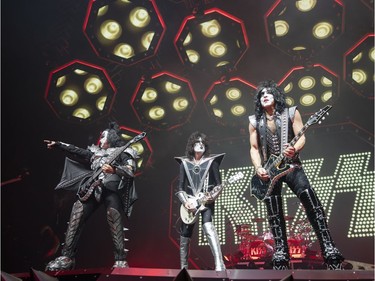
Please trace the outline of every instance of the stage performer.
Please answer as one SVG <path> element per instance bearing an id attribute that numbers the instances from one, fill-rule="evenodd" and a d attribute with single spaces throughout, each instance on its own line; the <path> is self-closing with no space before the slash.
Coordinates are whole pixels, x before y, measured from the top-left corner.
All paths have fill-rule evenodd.
<path id="1" fill-rule="evenodd" d="M 329 230 L 324 209 L 320 202 L 303 169 L 299 155 L 305 144 L 306 139 L 303 134 L 292 147 L 289 143 L 302 129 L 303 125 L 301 116 L 296 106 L 287 107 L 284 93 L 275 82 L 268 80 L 260 83 L 257 88 L 255 99 L 255 115 L 249 116 L 250 152 L 251 161 L 255 168 L 256 175 L 261 181 L 266 182 L 270 180 L 270 176 L 264 166 L 271 155 L 279 156 L 282 152 L 287 162 L 292 168 L 279 178 L 269 196 L 265 196 L 264 200 L 267 209 L 269 226 L 275 240 L 274 252 L 272 260 L 274 269 L 288 269 L 290 259 L 286 233 L 286 229 L 281 192 L 283 182 L 285 182 L 301 202 L 306 212 L 307 217 L 318 239 L 324 261 L 328 269 L 335 270 L 342 269 L 343 256 L 336 247 Z M 253 196 L 258 192 L 253 183 L 251 187 Z"/>
<path id="2" fill-rule="evenodd" d="M 191 239 L 197 216 L 201 213 L 203 231 L 207 239 L 214 258 L 216 271 L 224 271 L 225 267 L 222 256 L 221 248 L 218 235 L 215 227 L 213 223 L 214 207 L 214 202 L 222 190 L 221 185 L 221 177 L 219 171 L 219 166 L 225 154 L 216 154 L 210 155 L 209 148 L 209 144 L 205 134 L 198 132 L 194 132 L 189 138 L 186 146 L 185 157 L 174 157 L 180 165 L 178 188 L 176 195 L 179 199 L 181 203 L 190 214 L 195 218 L 194 222 L 190 222 L 186 223 L 182 221 L 180 228 L 180 261 L 181 269 L 188 268 L 188 259 Z M 188 200 L 190 196 L 196 196 L 200 194 L 206 194 L 207 198 L 204 210 L 197 212 L 198 207 Z M 208 192 L 212 191 L 208 196 Z"/>
<path id="3" fill-rule="evenodd" d="M 99 145 L 92 145 L 85 149 L 58 141 L 44 140 L 49 149 L 56 148 L 67 152 L 70 158 L 66 158 L 63 176 L 56 189 L 76 190 L 78 198 L 73 205 L 61 255 L 47 264 L 46 271 L 68 270 L 74 268 L 78 240 L 86 221 L 100 205 L 104 204 L 108 223 L 114 246 L 114 267 L 127 268 L 128 264 L 126 260 L 127 251 L 124 244 L 125 240 L 123 219 L 125 215 L 129 217 L 137 197 L 134 182 L 134 174 L 136 170 L 135 160 L 138 156 L 135 150 L 130 147 L 129 143 L 125 144 L 120 135 L 120 128 L 115 122 L 111 122 L 108 128 L 101 133 Z M 126 149 L 118 149 L 119 146 Z"/>

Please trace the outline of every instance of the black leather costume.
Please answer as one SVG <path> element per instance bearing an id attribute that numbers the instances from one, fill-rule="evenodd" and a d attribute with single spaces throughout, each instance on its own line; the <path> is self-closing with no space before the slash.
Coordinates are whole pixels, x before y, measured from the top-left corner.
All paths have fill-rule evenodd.
<path id="1" fill-rule="evenodd" d="M 336 247 L 329 231 L 324 210 L 302 167 L 298 153 L 293 159 L 288 159 L 288 163 L 293 164 L 294 169 L 290 172 L 279 179 L 276 183 L 270 196 L 265 198 L 270 229 L 274 237 L 275 243 L 275 251 L 273 257 L 273 265 L 274 269 L 288 269 L 290 259 L 286 231 L 286 225 L 283 212 L 283 207 L 281 194 L 282 188 L 282 183 L 285 182 L 288 186 L 297 196 L 303 205 L 309 220 L 319 241 L 324 261 L 329 269 L 341 269 L 343 257 Z M 282 151 L 282 131 L 285 129 L 281 120 L 281 114 L 276 113 L 275 117 L 276 131 L 274 135 L 268 128 L 265 116 L 257 120 L 255 115 L 249 117 L 250 123 L 257 131 L 259 146 L 261 149 L 262 166 L 272 154 L 279 155 Z M 287 138 L 283 143 L 289 143 L 295 135 L 292 129 L 292 122 L 297 107 L 285 108 L 285 113 L 288 118 Z"/>

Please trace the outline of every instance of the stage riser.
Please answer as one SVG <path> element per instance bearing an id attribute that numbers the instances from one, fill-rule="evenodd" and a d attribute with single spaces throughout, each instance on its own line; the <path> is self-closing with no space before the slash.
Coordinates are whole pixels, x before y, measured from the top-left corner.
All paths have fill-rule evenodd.
<path id="1" fill-rule="evenodd" d="M 30 274 L 12 274 L 2 273 L 1 281 L 71 281 L 187 281 L 191 280 L 196 281 L 247 281 L 252 280 L 263 281 L 288 281 L 286 280 L 301 281 L 342 280 L 349 281 L 353 280 L 370 281 L 374 281 L 374 271 L 357 271 L 347 270 L 339 271 L 317 270 L 288 270 L 284 271 L 266 270 L 253 270 L 229 269 L 223 272 L 217 272 L 210 270 L 188 270 L 187 274 L 180 274 L 182 270 L 174 269 L 151 269 L 131 268 L 129 269 L 118 269 L 114 270 L 106 269 L 102 271 L 79 270 L 60 272 L 46 272 L 32 270 Z"/>

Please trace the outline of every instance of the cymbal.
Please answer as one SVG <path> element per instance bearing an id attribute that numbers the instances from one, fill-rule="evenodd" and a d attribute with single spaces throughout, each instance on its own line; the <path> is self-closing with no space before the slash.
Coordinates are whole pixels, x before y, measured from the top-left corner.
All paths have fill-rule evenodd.
<path id="1" fill-rule="evenodd" d="M 252 221 L 257 222 L 263 222 L 267 220 L 264 218 L 255 218 L 253 219 L 252 220 Z"/>

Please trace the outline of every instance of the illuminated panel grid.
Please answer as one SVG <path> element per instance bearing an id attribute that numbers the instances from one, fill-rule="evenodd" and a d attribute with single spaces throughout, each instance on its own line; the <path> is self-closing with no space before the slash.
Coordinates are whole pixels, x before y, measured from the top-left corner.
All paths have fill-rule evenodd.
<path id="1" fill-rule="evenodd" d="M 347 192 L 355 192 L 357 195 L 354 203 L 353 214 L 350 223 L 350 228 L 347 234 L 348 237 L 365 237 L 374 236 L 375 231 L 374 208 L 374 171 L 368 171 L 369 162 L 371 157 L 371 152 L 365 152 L 363 153 L 349 154 L 340 156 L 334 174 L 330 176 L 320 176 L 324 160 L 322 158 L 306 160 L 303 161 L 304 169 L 326 212 L 328 222 L 333 207 L 337 205 L 335 198 L 338 193 Z M 229 242 L 226 238 L 226 219 L 228 219 L 234 234 L 236 231 L 236 225 L 249 224 L 250 228 L 251 234 L 261 239 L 261 235 L 268 230 L 267 222 L 263 222 L 260 227 L 254 222 L 254 218 L 267 218 L 265 203 L 249 198 L 249 187 L 250 179 L 254 172 L 253 167 L 240 167 L 238 168 L 232 168 L 227 171 L 221 170 L 223 179 L 231 176 L 236 172 L 240 171 L 244 173 L 244 178 L 224 188 L 223 192 L 215 203 L 215 214 L 214 221 L 222 246 Z M 306 219 L 306 214 L 302 204 L 300 204 L 290 224 L 289 235 L 295 234 L 294 231 L 300 231 L 307 245 L 311 245 L 316 239 L 310 224 Z M 287 203 L 288 199 L 297 197 L 287 188 L 284 188 L 284 211 L 285 215 L 291 215 L 291 206 Z M 200 228 L 199 239 L 199 246 L 208 245 Z M 239 238 L 234 235 L 236 244 L 240 243 Z"/>
<path id="2" fill-rule="evenodd" d="M 337 180 L 336 185 L 338 189 L 334 193 L 348 192 L 352 192 L 356 193 L 352 216 L 349 228 L 348 237 L 365 237 L 374 236 L 375 230 L 375 224 L 374 211 L 375 199 L 374 188 L 375 184 L 374 177 L 374 171 L 368 171 L 367 168 L 370 165 L 371 153 L 357 153 L 355 154 L 342 155 L 339 160 L 335 173 L 337 176 Z M 329 213 L 333 207 L 329 206 Z"/>
<path id="3" fill-rule="evenodd" d="M 256 210 L 250 203 L 248 200 L 248 195 L 249 179 L 254 172 L 253 167 L 244 167 L 242 168 L 232 168 L 225 172 L 224 170 L 220 170 L 223 181 L 239 172 L 243 172 L 244 177 L 236 182 L 226 185 L 218 199 L 215 202 L 215 213 L 213 221 L 218 233 L 221 244 L 225 244 L 226 238 L 225 234 L 226 230 L 225 218 L 227 217 L 233 230 L 234 234 L 236 230 L 236 225 L 248 224 L 251 219 L 255 218 Z M 198 246 L 209 245 L 201 229 L 199 232 L 199 237 Z M 240 242 L 236 236 L 236 245 Z M 250 228 L 256 228 L 255 223 Z M 199 224 L 201 226 L 201 220 Z"/>

